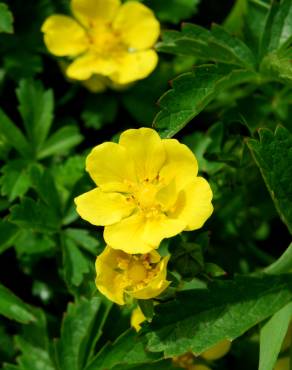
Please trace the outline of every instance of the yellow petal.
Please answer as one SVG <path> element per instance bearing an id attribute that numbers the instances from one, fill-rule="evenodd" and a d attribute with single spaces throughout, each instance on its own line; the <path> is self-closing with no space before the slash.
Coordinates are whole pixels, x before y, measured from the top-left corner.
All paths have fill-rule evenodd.
<path id="1" fill-rule="evenodd" d="M 72 0 L 71 5 L 72 11 L 75 17 L 83 24 L 87 27 L 91 27 L 100 22 L 110 22 L 114 18 L 117 13 L 120 6 L 120 0 Z"/>
<path id="2" fill-rule="evenodd" d="M 141 325 L 140 324 L 145 321 L 146 318 L 145 317 L 143 313 L 139 307 L 137 307 L 132 311 L 131 318 L 131 325 L 137 332 L 141 329 Z"/>
<path id="3" fill-rule="evenodd" d="M 153 50 L 146 50 L 144 51 L 130 52 L 122 54 L 120 57 L 118 66 L 114 72 L 113 70 L 111 75 L 107 74 L 115 83 L 120 84 L 128 84 L 134 81 L 146 78 L 146 77 L 152 73 L 156 66 L 158 62 L 158 58 L 157 53 Z"/>
<path id="4" fill-rule="evenodd" d="M 189 184 L 181 191 L 179 195 L 178 200 L 175 206 L 174 211 L 169 214 L 170 216 L 178 219 L 185 222 L 187 226 L 185 230 L 193 230 L 201 228 L 207 219 L 209 218 L 213 211 L 213 207 L 211 202 L 212 198 L 212 191 L 208 182 L 204 178 L 200 177 L 196 177 L 194 181 Z"/>
<path id="5" fill-rule="evenodd" d="M 95 282 L 98 290 L 109 299 L 114 302 L 121 305 L 125 304 L 124 299 L 124 285 L 122 280 L 119 274 L 114 270 L 117 265 L 117 259 L 121 256 L 123 256 L 123 252 L 113 250 L 107 246 L 103 252 L 97 257 L 95 265 L 97 274 Z"/>
<path id="6" fill-rule="evenodd" d="M 151 9 L 140 3 L 135 1 L 130 1 L 125 3 L 121 6 L 113 23 L 113 28 L 117 31 L 124 42 L 131 48 L 139 50 L 147 49 L 152 47 L 158 39 L 160 31 L 160 25 Z"/>
<path id="7" fill-rule="evenodd" d="M 91 177 L 97 185 L 102 187 L 103 190 L 110 191 L 116 190 L 120 192 L 125 192 L 129 191 L 128 184 L 136 181 L 136 178 L 134 168 L 134 164 L 123 146 L 115 143 L 105 142 L 95 147 L 88 156 L 86 160 L 86 169 L 89 173 Z"/>
<path id="8" fill-rule="evenodd" d="M 89 79 L 92 75 L 96 74 L 100 74 L 105 76 L 109 76 L 117 70 L 118 66 L 117 62 L 112 58 L 103 58 L 99 55 L 93 52 L 87 52 L 87 53 L 75 59 L 69 66 L 66 71 L 67 77 L 78 80 L 85 80 Z"/>
<path id="9" fill-rule="evenodd" d="M 161 140 L 158 134 L 155 130 L 148 128 L 142 128 L 138 129 L 130 129 L 123 132 L 120 137 L 119 144 L 124 147 L 129 155 L 133 160 L 135 164 L 136 171 L 138 178 L 142 181 L 147 179 L 150 181 L 155 178 L 158 174 L 165 160 L 165 151 Z"/>
<path id="10" fill-rule="evenodd" d="M 165 238 L 171 237 L 182 231 L 186 227 L 185 223 L 178 219 L 170 219 L 163 215 L 160 215 L 154 218 L 147 218 L 140 212 L 134 214 L 127 218 L 126 218 L 115 224 L 105 227 L 104 232 L 104 238 L 108 245 L 115 249 L 119 249 L 130 254 L 147 253 L 158 247 L 161 241 Z"/>
<path id="11" fill-rule="evenodd" d="M 130 215 L 133 210 L 133 204 L 127 201 L 126 197 L 118 193 L 106 193 L 102 192 L 99 188 L 96 188 L 79 196 L 75 200 L 78 214 L 85 220 L 89 222 L 94 225 L 100 226 L 109 225 L 113 224 Z"/>
<path id="12" fill-rule="evenodd" d="M 166 156 L 166 160 L 164 165 L 160 173 L 161 182 L 162 181 L 168 184 L 174 179 L 177 191 L 181 190 L 187 184 L 193 180 L 197 176 L 198 170 L 198 165 L 195 156 L 191 150 L 185 145 L 180 143 L 175 139 L 163 139 L 162 141 L 165 148 Z"/>
<path id="13" fill-rule="evenodd" d="M 139 290 L 133 291 L 132 296 L 138 299 L 148 299 L 153 298 L 158 296 L 169 286 L 170 282 L 166 280 L 167 270 L 167 264 L 170 257 L 168 256 L 163 258 L 159 264 L 159 270 L 157 274 L 149 283 L 145 288 Z"/>
<path id="14" fill-rule="evenodd" d="M 44 34 L 44 41 L 49 51 L 53 54 L 57 56 L 74 56 L 82 53 L 87 50 L 89 43 L 85 30 L 73 19 L 67 16 L 59 15 L 53 15 L 48 17 L 43 24 L 41 29 Z"/>
<path id="15" fill-rule="evenodd" d="M 223 340 L 208 350 L 202 353 L 201 356 L 202 357 L 207 360 L 216 360 L 226 355 L 229 351 L 231 346 L 231 342 L 228 340 Z"/>

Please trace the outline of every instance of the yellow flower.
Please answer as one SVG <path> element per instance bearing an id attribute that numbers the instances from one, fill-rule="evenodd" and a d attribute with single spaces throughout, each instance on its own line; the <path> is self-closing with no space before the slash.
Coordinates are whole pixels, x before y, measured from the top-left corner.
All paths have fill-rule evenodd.
<path id="1" fill-rule="evenodd" d="M 285 357 L 283 358 L 282 358 L 278 360 L 277 360 L 274 370 L 289 370 L 290 368 L 290 359 L 289 357 Z"/>
<path id="2" fill-rule="evenodd" d="M 144 315 L 139 306 L 132 311 L 131 318 L 131 325 L 137 332 L 141 329 L 141 325 L 140 324 L 144 322 L 146 319 Z"/>
<path id="3" fill-rule="evenodd" d="M 153 129 L 147 128 L 125 130 L 121 135 L 118 143 L 106 142 L 95 147 L 86 159 L 86 168 L 98 187 L 76 198 L 77 211 L 81 217 L 94 225 L 105 226 L 104 237 L 108 245 L 115 249 L 120 249 L 128 253 L 146 253 L 158 247 L 163 238 L 169 238 L 185 230 L 193 230 L 201 228 L 213 211 L 211 202 L 212 196 L 212 191 L 207 181 L 201 177 L 197 177 L 198 168 L 196 158 L 189 148 L 174 139 L 161 139 Z"/>
<path id="4" fill-rule="evenodd" d="M 158 60 L 156 52 L 152 48 L 159 37 L 160 26 L 152 11 L 144 5 L 135 1 L 129 1 L 123 4 L 118 0 L 71 0 L 71 8 L 75 19 L 64 15 L 53 15 L 47 18 L 42 26 L 42 31 L 44 35 L 44 41 L 49 51 L 56 56 L 66 56 L 74 59 L 66 71 L 67 77 L 78 80 L 86 80 L 95 75 L 101 75 L 109 78 L 116 84 L 126 84 L 147 77 L 156 67 Z"/>
<path id="5" fill-rule="evenodd" d="M 228 340 L 223 340 L 208 350 L 202 353 L 201 356 L 202 357 L 207 360 L 216 360 L 226 355 L 229 351 L 231 346 L 231 342 Z"/>
<path id="6" fill-rule="evenodd" d="M 155 251 L 142 255 L 135 255 L 127 254 L 120 250 L 115 250 L 107 246 L 103 252 L 96 258 L 96 285 L 99 291 L 109 299 L 121 305 L 125 304 L 125 295 L 140 299 L 149 299 L 157 296 L 165 290 L 170 283 L 166 280 L 168 257 L 161 258 L 159 254 Z"/>

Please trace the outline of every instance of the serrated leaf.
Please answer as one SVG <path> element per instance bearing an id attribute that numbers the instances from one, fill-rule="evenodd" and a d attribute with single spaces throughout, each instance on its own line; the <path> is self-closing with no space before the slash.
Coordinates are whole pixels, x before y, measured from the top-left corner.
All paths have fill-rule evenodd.
<path id="1" fill-rule="evenodd" d="M 56 245 L 54 240 L 48 236 L 40 233 L 36 233 L 30 230 L 22 229 L 18 234 L 17 238 L 14 242 L 16 251 L 18 256 L 25 255 L 39 255 L 43 254 L 50 253 L 54 250 Z"/>
<path id="2" fill-rule="evenodd" d="M 279 311 L 274 314 L 269 320 L 261 329 L 260 334 L 260 345 L 259 366 L 259 370 L 273 370 L 280 351 L 283 340 L 288 329 L 292 314 L 292 303 L 285 306 Z"/>
<path id="3" fill-rule="evenodd" d="M 31 345 L 30 343 L 20 337 L 16 337 L 16 343 L 17 347 L 23 352 L 22 356 L 18 360 L 22 370 L 56 370 L 53 364 L 49 354 L 47 351 L 39 347 Z"/>
<path id="4" fill-rule="evenodd" d="M 259 168 L 277 210 L 282 220 L 287 226 L 292 235 L 292 184 L 291 180 L 292 176 L 292 135 L 286 128 L 279 126 L 274 133 L 267 129 L 262 129 L 259 131 L 260 141 L 250 139 L 247 143 Z"/>
<path id="5" fill-rule="evenodd" d="M 0 285 L 0 314 L 12 320 L 17 321 L 21 323 L 27 323 L 36 319 L 31 312 L 28 305 L 26 304 L 19 298 L 11 292 L 11 291 L 1 284 Z"/>
<path id="6" fill-rule="evenodd" d="M 282 276 L 239 277 L 232 281 L 216 281 L 210 284 L 208 289 L 193 290 L 179 293 L 176 300 L 172 302 L 161 304 L 156 308 L 156 314 L 150 326 L 150 333 L 146 334 L 148 341 L 147 349 L 157 352 L 163 351 L 166 356 L 174 356 L 182 354 L 188 351 L 199 354 L 213 346 L 224 339 L 232 340 L 240 336 L 252 327 L 278 311 L 292 299 L 292 275 L 280 275 Z"/>
<path id="7" fill-rule="evenodd" d="M 145 341 L 138 337 L 136 333 L 131 329 L 120 336 L 112 345 L 108 344 L 100 351 L 91 363 L 87 366 L 85 370 L 107 370 L 116 369 L 119 365 L 121 369 L 131 365 L 137 365 L 141 364 L 150 363 L 161 358 L 161 354 L 153 353 L 148 352 L 150 351 L 145 351 Z"/>
<path id="8" fill-rule="evenodd" d="M 66 152 L 73 147 L 78 145 L 82 140 L 83 138 L 79 132 L 78 128 L 69 124 L 68 126 L 64 126 L 51 135 L 48 139 L 44 144 L 38 155 L 38 159 L 42 159 L 52 155 L 58 154 L 62 154 Z"/>
<path id="9" fill-rule="evenodd" d="M 185 125 L 205 108 L 220 92 L 237 85 L 252 81 L 258 77 L 254 72 L 245 70 L 237 69 L 227 65 L 203 65 L 194 69 L 193 73 L 185 73 L 173 80 L 173 88 L 165 93 L 160 99 L 159 103 L 162 109 L 155 118 L 153 125 L 160 133 L 162 137 L 171 137 L 181 130 Z"/>
<path id="10" fill-rule="evenodd" d="M 41 83 L 39 81 L 27 80 L 21 80 L 16 91 L 19 103 L 18 109 L 22 117 L 24 126 L 32 144 L 37 152 L 45 140 L 49 132 L 53 118 L 54 103 L 52 90 L 45 90 Z"/>
<path id="11" fill-rule="evenodd" d="M 105 304 L 99 297 L 94 297 L 89 300 L 81 297 L 80 301 L 73 304 L 69 304 L 66 315 L 63 321 L 61 331 L 61 337 L 56 344 L 56 351 L 59 369 L 62 370 L 82 370 L 87 363 L 90 352 L 90 348 L 95 345 L 96 341 L 100 335 L 104 321 L 112 304 Z"/>
<path id="12" fill-rule="evenodd" d="M 7 142 L 19 152 L 22 156 L 26 158 L 30 156 L 31 154 L 31 149 L 26 139 L 23 134 L 14 124 L 1 108 L 0 109 L 0 129 L 1 135 L 3 135 Z"/>
<path id="13" fill-rule="evenodd" d="M 59 196 L 54 179 L 49 170 L 42 167 L 38 165 L 35 165 L 31 167 L 30 173 L 30 177 L 32 185 L 37 192 L 40 199 L 49 207 L 54 211 L 57 217 L 61 218 L 62 211 Z"/>
<path id="14" fill-rule="evenodd" d="M 25 194 L 29 188 L 31 184 L 29 173 L 29 164 L 31 163 L 26 160 L 22 159 L 18 159 L 16 160 L 12 160 L 8 162 L 1 168 L 2 176 L 0 179 L 1 191 L 2 196 L 8 196 L 8 200 L 11 202 L 17 198 Z"/>
<path id="15" fill-rule="evenodd" d="M 213 25 L 210 31 L 202 27 L 192 24 L 184 23 L 180 32 L 174 31 L 165 32 L 161 43 L 157 45 L 158 50 L 179 55 L 191 55 L 202 59 L 205 61 L 211 61 L 230 64 L 249 69 L 254 69 L 255 65 L 255 57 L 249 48 L 239 39 L 233 36 L 221 27 L 217 25 Z"/>
<path id="16" fill-rule="evenodd" d="M 0 5 L 0 32 L 11 33 L 13 33 L 13 16 L 11 12 L 6 4 L 1 2 Z"/>
<path id="17" fill-rule="evenodd" d="M 36 202 L 32 199 L 28 197 L 24 197 L 19 204 L 15 205 L 11 208 L 11 214 L 9 220 L 22 228 L 26 228 L 30 230 L 33 230 L 46 233 L 55 232 L 57 231 L 59 226 L 60 220 L 56 216 L 54 210 L 43 203 L 40 200 Z"/>
<path id="18" fill-rule="evenodd" d="M 149 1 L 145 1 L 146 5 L 150 7 L 154 10 L 155 14 L 161 21 L 174 23 L 178 23 L 182 20 L 188 19 L 197 11 L 197 7 L 200 1 L 201 0 L 170 0 L 166 2 L 158 0 L 153 0 Z"/>
<path id="19" fill-rule="evenodd" d="M 13 242 L 17 236 L 19 231 L 18 227 L 9 222 L 5 220 L 0 220 L 0 253 L 1 253 L 11 246 L 12 246 Z"/>
<path id="20" fill-rule="evenodd" d="M 91 236 L 88 230 L 74 228 L 69 228 L 65 230 L 65 232 L 66 236 L 71 239 L 78 245 L 89 252 L 95 256 L 98 254 L 98 246 L 100 246 L 100 241 L 99 241 L 96 236 L 95 238 Z"/>
<path id="21" fill-rule="evenodd" d="M 90 273 L 90 267 L 88 259 L 85 256 L 79 249 L 76 243 L 65 234 L 63 241 L 63 259 L 65 279 L 69 285 L 79 286 L 82 282 L 85 274 Z"/>

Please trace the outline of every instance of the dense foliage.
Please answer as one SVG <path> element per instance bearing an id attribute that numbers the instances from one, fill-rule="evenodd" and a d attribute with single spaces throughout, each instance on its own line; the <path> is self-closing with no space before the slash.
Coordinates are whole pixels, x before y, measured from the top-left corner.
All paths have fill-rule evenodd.
<path id="1" fill-rule="evenodd" d="M 292 314 L 292 67 L 292 0 L 238 0 L 234 2 L 206 0 L 146 0 L 140 1 L 153 10 L 161 25 L 161 37 L 156 47 L 160 60 L 157 68 L 146 78 L 122 88 L 108 84 L 106 91 L 94 93 L 81 83 L 68 79 L 64 73 L 63 60 L 50 54 L 44 44 L 41 26 L 47 17 L 55 13 L 70 14 L 69 0 L 1 0 L 0 5 L 0 172 L 0 365 L 7 370 L 154 370 L 179 369 L 182 364 L 174 359 L 189 352 L 197 356 L 224 340 L 233 341 L 228 354 L 218 360 L 193 356 L 194 365 L 185 369 L 245 369 L 273 370 L 278 359 L 278 369 L 289 369 L 289 338 L 284 340 Z M 120 133 L 127 128 L 153 127 L 163 139 L 175 137 L 191 149 L 199 162 L 199 174 L 209 181 L 213 194 L 214 211 L 203 228 L 163 240 L 158 250 L 162 256 L 170 255 L 167 278 L 172 283 L 161 295 L 151 300 L 131 300 L 124 306 L 113 304 L 97 291 L 95 284 L 95 259 L 105 248 L 102 230 L 82 220 L 76 212 L 74 198 L 94 187 L 85 169 L 85 158 L 94 146 L 105 141 L 118 141 Z M 139 333 L 129 327 L 131 312 L 138 305 L 147 319 Z"/>

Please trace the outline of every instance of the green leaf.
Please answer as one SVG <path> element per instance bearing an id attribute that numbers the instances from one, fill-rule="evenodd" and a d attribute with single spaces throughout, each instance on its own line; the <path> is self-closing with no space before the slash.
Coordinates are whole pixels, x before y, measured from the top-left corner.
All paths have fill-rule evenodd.
<path id="1" fill-rule="evenodd" d="M 281 256 L 273 263 L 264 270 L 265 273 L 270 274 L 279 274 L 286 273 L 292 271 L 292 242 L 289 246 Z"/>
<path id="2" fill-rule="evenodd" d="M 223 23 L 224 27 L 228 32 L 233 33 L 240 34 L 242 30 L 244 22 L 244 15 L 246 14 L 247 10 L 248 0 L 236 0 L 230 12 L 226 18 Z"/>
<path id="3" fill-rule="evenodd" d="M 292 0 L 283 0 L 279 1 L 273 1 L 266 22 L 265 29 L 263 34 L 262 49 L 261 51 L 262 55 L 280 48 L 291 38 L 292 34 Z"/>
<path id="4" fill-rule="evenodd" d="M 32 185 L 38 193 L 39 197 L 47 206 L 51 208 L 51 210 L 55 212 L 56 216 L 57 217 L 61 218 L 62 213 L 60 200 L 59 196 L 54 179 L 49 170 L 42 167 L 38 165 L 31 166 L 30 176 Z"/>
<path id="5" fill-rule="evenodd" d="M 170 0 L 166 2 L 159 0 L 150 0 L 145 2 L 146 5 L 153 9 L 156 15 L 161 21 L 174 23 L 178 23 L 182 20 L 189 18 L 197 11 L 197 7 L 200 0 Z"/>
<path id="6" fill-rule="evenodd" d="M 164 32 L 162 42 L 157 45 L 158 50 L 179 55 L 192 55 L 207 61 L 226 63 L 253 70 L 255 66 L 255 59 L 253 54 L 251 51 L 241 40 L 234 37 L 221 27 L 217 25 L 213 25 L 210 31 L 202 27 L 192 24 L 185 23 L 182 27 L 181 32 L 173 31 Z"/>
<path id="7" fill-rule="evenodd" d="M 55 232 L 58 230 L 60 221 L 56 216 L 54 210 L 43 203 L 39 199 L 37 202 L 32 199 L 28 197 L 24 197 L 19 204 L 15 205 L 11 208 L 11 214 L 9 220 L 22 228 L 27 228 L 27 229 L 46 233 Z"/>
<path id="8" fill-rule="evenodd" d="M 13 16 L 8 7 L 6 4 L 1 2 L 0 5 L 0 32 L 11 33 L 13 33 L 14 32 L 13 27 Z"/>
<path id="9" fill-rule="evenodd" d="M 51 254 L 51 252 L 55 250 L 56 244 L 54 240 L 48 236 L 40 233 L 36 233 L 30 230 L 22 229 L 19 233 L 15 241 L 14 242 L 16 251 L 18 256 L 25 255 L 34 255 Z"/>
<path id="10" fill-rule="evenodd" d="M 247 0 L 247 10 L 245 14 L 243 29 L 244 39 L 247 44 L 259 59 L 259 55 L 263 36 L 265 32 L 265 28 L 267 16 L 269 12 L 270 4 L 270 0 Z"/>
<path id="11" fill-rule="evenodd" d="M 79 370 L 83 369 L 87 362 L 92 350 L 94 347 L 98 338 L 100 337 L 102 328 L 109 311 L 111 304 L 103 302 L 100 298 L 94 297 L 89 300 L 82 298 L 77 302 L 73 304 L 69 303 L 66 315 L 63 320 L 61 331 L 61 337 L 56 344 L 56 351 L 58 366 L 59 370 Z"/>
<path id="12" fill-rule="evenodd" d="M 28 305 L 24 303 L 21 299 L 16 296 L 8 289 L 1 284 L 0 285 L 0 314 L 12 320 L 17 321 L 21 323 L 27 323 L 36 319 L 31 312 Z"/>
<path id="13" fill-rule="evenodd" d="M 23 354 L 18 360 L 22 370 L 56 370 L 49 355 L 48 351 L 33 345 L 28 342 L 20 337 L 16 337 L 16 343 L 17 347 L 21 350 Z"/>
<path id="14" fill-rule="evenodd" d="M 121 335 L 112 345 L 108 344 L 100 351 L 91 363 L 87 366 L 85 370 L 105 370 L 116 369 L 116 366 L 120 365 L 120 369 L 123 369 L 130 365 L 137 365 L 141 364 L 150 363 L 161 358 L 161 355 L 156 353 L 152 353 L 148 351 L 145 351 L 145 341 L 138 337 L 136 333 L 131 329 Z"/>
<path id="15" fill-rule="evenodd" d="M 19 107 L 18 108 L 23 120 L 24 125 L 29 138 L 36 151 L 40 148 L 47 137 L 53 120 L 53 111 L 54 107 L 53 94 L 52 90 L 45 91 L 40 81 L 26 80 L 21 80 L 18 88 L 16 91 L 19 103 Z"/>
<path id="16" fill-rule="evenodd" d="M 65 233 L 65 237 L 63 239 L 63 259 L 65 279 L 69 286 L 71 285 L 78 286 L 82 283 L 85 274 L 89 273 L 90 269 L 89 260 L 85 256 L 79 249 L 76 243 L 72 239 L 68 238 Z"/>
<path id="17" fill-rule="evenodd" d="M 160 99 L 159 103 L 162 109 L 155 118 L 154 123 L 154 127 L 159 130 L 162 137 L 171 137 L 181 130 L 186 124 L 203 110 L 212 100 L 216 98 L 219 93 L 231 87 L 255 80 L 258 76 L 253 72 L 234 68 L 227 65 L 203 65 L 194 69 L 194 72 L 183 74 L 173 80 L 173 89 L 165 93 Z"/>
<path id="18" fill-rule="evenodd" d="M 1 168 L 2 176 L 0 179 L 1 191 L 2 196 L 8 196 L 8 200 L 11 202 L 17 198 L 25 194 L 31 185 L 31 180 L 29 174 L 29 164 L 31 163 L 26 160 L 22 159 L 15 160 L 11 160 L 5 165 Z"/>
<path id="19" fill-rule="evenodd" d="M 23 134 L 14 124 L 4 112 L 1 108 L 0 111 L 0 131 L 1 133 L 10 145 L 15 149 L 24 157 L 29 157 L 31 154 L 31 149 L 28 142 L 27 141 Z"/>
<path id="20" fill-rule="evenodd" d="M 64 126 L 51 135 L 43 146 L 38 155 L 38 159 L 42 159 L 52 155 L 58 154 L 62 154 L 67 151 L 73 147 L 78 145 L 82 140 L 83 138 L 79 132 L 78 128 L 69 124 L 68 126 Z"/>
<path id="21" fill-rule="evenodd" d="M 260 334 L 260 345 L 259 366 L 259 370 L 273 370 L 277 359 L 281 349 L 281 346 L 288 328 L 291 319 L 292 313 L 292 303 L 285 306 L 279 311 L 274 314 L 269 320 L 261 329 Z"/>
<path id="22" fill-rule="evenodd" d="M 292 299 L 292 275 L 268 276 L 263 276 L 257 277 L 239 277 L 232 281 L 216 281 L 210 284 L 208 289 L 191 290 L 179 293 L 176 300 L 172 302 L 161 304 L 154 311 L 158 311 L 150 325 L 151 332 L 146 335 L 148 339 L 148 349 L 155 352 L 164 351 L 165 356 L 176 356 L 191 351 L 197 355 L 210 348 L 223 339 L 232 340 L 240 336 L 252 327 L 278 311 Z"/>
<path id="23" fill-rule="evenodd" d="M 78 245 L 95 256 L 98 254 L 98 248 L 100 245 L 100 241 L 99 241 L 96 236 L 95 238 L 91 236 L 88 230 L 81 229 L 75 228 L 69 228 L 65 230 L 65 232 L 66 236 L 71 239 Z"/>
<path id="24" fill-rule="evenodd" d="M 12 246 L 15 239 L 18 234 L 19 229 L 18 228 L 18 227 L 7 221 L 3 219 L 1 220 L 0 221 L 0 253 L 1 253 L 11 246 Z"/>
<path id="25" fill-rule="evenodd" d="M 277 210 L 282 220 L 287 226 L 292 235 L 292 184 L 291 180 L 292 176 L 292 135 L 288 130 L 283 127 L 279 126 L 276 130 L 274 134 L 269 129 L 262 129 L 259 131 L 260 141 L 250 139 L 247 143 L 258 166 Z"/>

